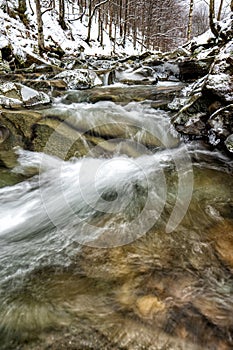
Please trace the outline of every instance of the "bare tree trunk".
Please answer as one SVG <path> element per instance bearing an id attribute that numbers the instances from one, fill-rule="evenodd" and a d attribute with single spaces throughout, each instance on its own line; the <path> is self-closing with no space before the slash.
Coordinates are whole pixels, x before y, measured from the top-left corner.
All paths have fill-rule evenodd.
<path id="1" fill-rule="evenodd" d="M 103 20 L 101 20 L 100 23 L 100 45 L 103 46 L 103 30 L 104 32 L 103 27 Z"/>
<path id="2" fill-rule="evenodd" d="M 123 7 L 122 0 L 120 0 L 119 5 L 119 10 L 120 24 L 119 22 L 120 28 L 120 37 L 124 36 L 123 35 L 123 28 L 122 21 L 123 23 L 122 13 Z"/>
<path id="3" fill-rule="evenodd" d="M 114 24 L 114 42 L 113 51 L 114 55 L 116 51 L 116 36 L 117 26 L 115 22 Z"/>
<path id="4" fill-rule="evenodd" d="M 129 6 L 128 0 L 125 0 L 125 6 L 124 21 L 124 30 L 123 41 L 123 45 L 125 48 L 126 40 L 127 33 L 128 21 L 128 4 Z"/>
<path id="5" fill-rule="evenodd" d="M 215 2 L 214 0 L 210 0 L 209 9 L 209 22 L 210 28 L 213 34 L 217 37 L 219 36 L 219 34 L 215 24 Z"/>
<path id="6" fill-rule="evenodd" d="M 112 38 L 112 34 L 113 22 L 113 12 L 112 5 L 110 2 L 109 7 L 109 35 L 110 39 Z"/>
<path id="7" fill-rule="evenodd" d="M 97 41 L 99 41 L 101 46 L 103 46 L 103 22 L 102 13 L 101 9 L 99 9 L 98 14 L 98 36 Z"/>
<path id="8" fill-rule="evenodd" d="M 230 6 L 232 13 L 233 11 L 233 0 L 231 0 L 231 2 Z"/>
<path id="9" fill-rule="evenodd" d="M 92 20 L 92 0 L 89 0 L 88 13 L 88 32 L 86 42 L 89 43 L 90 41 L 91 30 Z"/>
<path id="10" fill-rule="evenodd" d="M 221 19 L 221 15 L 223 4 L 223 0 L 221 0 L 220 3 L 218 13 L 217 20 L 220 21 Z"/>
<path id="11" fill-rule="evenodd" d="M 151 33 L 152 28 L 153 14 L 153 1 L 151 0 L 149 1 L 148 2 L 148 7 L 147 24 L 146 37 L 145 46 L 146 44 L 146 49 L 149 50 L 151 42 L 151 37 L 152 31 Z"/>
<path id="12" fill-rule="evenodd" d="M 39 53 L 42 54 L 45 50 L 44 40 L 43 25 L 42 17 L 41 8 L 40 0 L 35 0 L 36 8 L 37 21 L 38 33 L 38 43 Z"/>
<path id="13" fill-rule="evenodd" d="M 67 28 L 64 17 L 65 17 L 65 5 L 64 0 L 59 0 L 59 23 L 62 29 L 64 30 L 68 29 Z"/>
<path id="14" fill-rule="evenodd" d="M 133 28 L 133 45 L 134 49 L 136 49 L 137 41 L 137 30 L 136 15 L 136 9 L 134 13 Z"/>
<path id="15" fill-rule="evenodd" d="M 18 3 L 18 14 L 21 20 L 27 28 L 28 26 L 29 28 L 29 21 L 27 15 L 27 9 L 26 0 L 19 0 Z"/>
<path id="16" fill-rule="evenodd" d="M 110 0 L 104 0 L 100 2 L 94 6 L 93 11 L 92 8 L 92 1 L 94 0 L 89 0 L 88 15 L 89 16 L 88 23 L 88 32 L 86 42 L 88 43 L 90 42 L 91 30 L 92 24 L 92 20 L 97 10 L 103 5 L 109 1 Z"/>
<path id="17" fill-rule="evenodd" d="M 193 12 L 193 8 L 194 0 L 190 0 L 189 12 L 188 23 L 187 36 L 187 40 L 190 41 L 192 32 L 192 28 Z"/>

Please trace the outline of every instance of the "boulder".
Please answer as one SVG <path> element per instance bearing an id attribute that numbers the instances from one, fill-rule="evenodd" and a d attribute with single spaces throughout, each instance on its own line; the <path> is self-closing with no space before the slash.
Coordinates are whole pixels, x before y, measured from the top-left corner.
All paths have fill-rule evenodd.
<path id="1" fill-rule="evenodd" d="M 27 113 L 23 112 L 2 110 L 0 116 L 0 164 L 8 168 L 12 168 L 16 165 L 17 157 L 14 150 L 17 146 L 21 147 L 25 147 L 30 137 L 31 130 L 29 126 L 35 121 L 38 116 L 31 112 L 27 111 Z"/>
<path id="2" fill-rule="evenodd" d="M 87 69 L 76 69 L 74 70 L 66 70 L 58 74 L 54 77 L 54 80 L 63 80 L 67 85 L 68 89 L 73 90 L 86 89 L 91 88 L 97 85 L 102 85 L 102 81 L 100 80 L 95 72 Z"/>
<path id="3" fill-rule="evenodd" d="M 131 85 L 146 85 L 155 84 L 158 82 L 158 78 L 155 72 L 152 67 L 146 66 L 141 66 L 143 67 L 133 68 L 129 68 L 125 70 L 116 70 L 116 81 L 126 84 Z"/>
<path id="4" fill-rule="evenodd" d="M 15 165 L 16 157 L 14 150 L 17 146 L 30 150 L 40 152 L 44 152 L 64 159 L 68 159 L 73 156 L 82 156 L 88 152 L 88 141 L 92 142 L 88 138 L 84 140 L 80 132 L 76 129 L 75 125 L 69 125 L 66 121 L 66 116 L 61 117 L 53 115 L 49 116 L 50 113 L 45 110 L 40 112 L 20 110 L 21 111 L 7 110 L 2 110 L 0 117 L 0 162 L 7 167 L 11 167 Z M 14 162 L 8 160 L 10 153 L 14 158 Z M 67 151 L 64 153 L 64 147 L 67 146 Z"/>
<path id="5" fill-rule="evenodd" d="M 77 103 L 86 102 L 95 103 L 99 101 L 112 101 L 116 103 L 125 104 L 130 102 L 135 101 L 139 102 L 147 100 L 154 101 L 158 103 L 157 107 L 162 106 L 166 108 L 168 103 L 172 101 L 174 97 L 178 95 L 183 86 L 182 84 L 175 84 L 177 85 L 161 86 L 128 86 L 112 86 L 107 88 L 101 87 L 96 87 L 90 90 L 84 91 L 75 92 L 75 91 L 67 93 L 63 100 L 63 102 L 68 104 L 73 102 Z"/>
<path id="6" fill-rule="evenodd" d="M 190 82 L 200 78 L 206 75 L 209 71 L 210 65 L 211 65 L 213 61 L 213 57 L 210 58 L 205 60 L 200 60 L 188 59 L 178 63 L 179 71 L 179 76 L 180 80 L 186 82 Z"/>
<path id="7" fill-rule="evenodd" d="M 228 103 L 233 103 L 233 83 L 232 76 L 228 74 L 221 72 L 219 72 L 215 74 L 209 74 L 204 88 L 203 93 L 211 95 L 216 99 L 216 98 L 225 103 L 230 104 Z"/>
<path id="8" fill-rule="evenodd" d="M 60 79 L 40 80 L 34 80 L 28 79 L 24 81 L 24 84 L 33 88 L 37 90 L 48 92 L 48 91 L 52 92 L 52 96 L 54 96 L 54 93 L 59 94 L 59 92 L 64 91 L 67 89 L 67 84 L 64 80 Z"/>
<path id="9" fill-rule="evenodd" d="M 42 105 L 50 103 L 50 97 L 43 92 L 39 92 L 24 85 L 19 83 L 13 83 L 8 82 L 0 84 L 0 104 L 3 107 L 8 108 L 31 107 Z"/>

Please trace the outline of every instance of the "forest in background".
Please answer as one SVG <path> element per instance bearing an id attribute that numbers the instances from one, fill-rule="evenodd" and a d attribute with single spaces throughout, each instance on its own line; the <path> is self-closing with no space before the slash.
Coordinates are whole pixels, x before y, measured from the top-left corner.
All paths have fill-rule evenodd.
<path id="1" fill-rule="evenodd" d="M 102 46 L 104 43 L 104 32 L 108 35 L 114 47 L 116 43 L 124 48 L 128 37 L 131 40 L 134 48 L 140 47 L 141 51 L 150 50 L 170 51 L 195 36 L 202 34 L 210 27 L 215 36 L 218 36 L 217 21 L 221 19 L 229 13 L 233 2 L 229 0 L 214 1 L 196 0 L 149 0 L 145 1 L 139 0 L 42 0 L 35 0 L 35 4 L 30 0 L 4 0 L 1 4 L 1 9 L 12 17 L 17 18 L 19 17 L 26 27 L 30 27 L 29 13 L 31 15 L 36 14 L 37 22 L 37 31 L 39 51 L 43 52 L 45 48 L 43 29 L 43 16 L 47 11 L 57 15 L 59 23 L 64 31 L 68 30 L 71 23 L 79 21 L 87 27 L 87 34 L 85 40 L 89 45 L 92 39 L 93 25 L 95 21 L 98 25 L 98 41 Z"/>

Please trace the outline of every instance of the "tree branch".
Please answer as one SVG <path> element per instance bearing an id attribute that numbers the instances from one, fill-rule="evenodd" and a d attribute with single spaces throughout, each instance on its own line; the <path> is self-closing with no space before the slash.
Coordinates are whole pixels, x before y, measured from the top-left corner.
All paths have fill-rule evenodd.
<path id="1" fill-rule="evenodd" d="M 86 11 L 86 10 L 85 8 L 83 12 L 79 17 L 72 19 L 68 19 L 68 22 L 73 22 L 82 18 L 84 15 Z"/>
<path id="2" fill-rule="evenodd" d="M 53 10 L 53 7 L 51 7 L 47 9 L 42 12 L 41 11 L 41 16 L 45 14 L 47 12 Z"/>
<path id="3" fill-rule="evenodd" d="M 95 5 L 95 6 L 92 13 L 90 18 L 92 19 L 94 16 L 97 9 L 106 3 L 110 1 L 108 0 L 103 0 L 103 1 Z"/>

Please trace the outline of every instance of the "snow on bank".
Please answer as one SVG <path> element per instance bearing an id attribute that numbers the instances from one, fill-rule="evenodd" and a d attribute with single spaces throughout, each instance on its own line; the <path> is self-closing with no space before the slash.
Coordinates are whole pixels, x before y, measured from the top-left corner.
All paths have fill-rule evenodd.
<path id="1" fill-rule="evenodd" d="M 43 23 L 45 42 L 45 46 L 60 46 L 65 52 L 67 54 L 78 56 L 80 53 L 80 47 L 84 48 L 84 54 L 91 55 L 111 55 L 114 50 L 114 44 L 105 29 L 103 36 L 103 46 L 101 46 L 97 39 L 98 33 L 98 24 L 95 18 L 93 17 L 90 43 L 89 45 L 84 41 L 87 37 L 87 22 L 88 18 L 84 16 L 82 24 L 80 20 L 72 21 L 65 20 L 68 27 L 67 31 L 62 29 L 58 22 L 58 12 L 54 9 L 43 14 Z M 27 16 L 30 22 L 29 28 L 27 28 L 18 17 L 15 19 L 11 17 L 0 9 L 0 49 L 9 45 L 10 44 L 13 49 L 13 53 L 23 61 L 26 57 L 26 53 L 37 53 L 37 27 L 35 3 L 33 0 L 29 0 L 31 4 L 27 6 Z M 117 39 L 115 47 L 115 54 L 126 54 L 130 55 L 135 54 L 139 54 L 141 49 L 139 45 L 136 50 L 133 48 L 133 44 L 131 40 L 127 38 L 125 47 L 122 46 L 121 40 L 118 30 L 117 33 Z M 71 9 L 66 12 L 71 14 Z M 43 58 L 47 59 L 46 54 Z M 2 2 L 0 1 L 0 6 Z"/>

